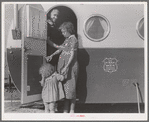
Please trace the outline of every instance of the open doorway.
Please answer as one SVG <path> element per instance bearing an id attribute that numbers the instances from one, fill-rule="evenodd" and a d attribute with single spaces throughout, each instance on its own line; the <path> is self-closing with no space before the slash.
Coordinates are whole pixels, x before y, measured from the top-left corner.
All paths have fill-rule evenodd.
<path id="1" fill-rule="evenodd" d="M 51 26 L 48 22 L 47 27 L 47 37 L 50 38 L 51 41 L 58 45 L 61 45 L 64 41 L 65 39 L 62 34 L 60 30 L 59 29 L 60 25 L 64 22 L 72 22 L 72 25 L 73 23 L 75 30 L 75 34 L 77 38 L 77 18 L 75 14 L 72 9 L 69 8 L 65 6 L 55 6 L 57 7 L 50 8 L 48 12 L 47 13 L 47 20 L 49 20 L 51 16 L 51 11 L 52 13 L 53 9 L 57 9 L 59 12 L 56 22 Z M 57 49 L 49 45 L 51 44 L 48 44 L 48 39 L 47 41 L 47 56 L 48 56 L 55 52 Z M 59 56 L 61 54 L 53 56 L 52 60 L 49 62 L 53 65 L 56 66 L 58 62 Z"/>
<path id="2" fill-rule="evenodd" d="M 50 19 L 50 15 L 52 10 L 54 9 L 58 9 L 59 11 L 59 15 L 57 21 L 55 23 L 55 28 L 52 29 L 52 31 L 50 27 L 48 26 L 50 26 L 48 23 L 47 28 L 47 36 L 52 36 L 50 37 L 52 41 L 58 45 L 62 44 L 64 42 L 64 38 L 59 29 L 58 29 L 63 22 L 68 22 L 68 21 L 73 23 L 75 30 L 76 33 L 75 34 L 77 38 L 77 18 L 75 14 L 72 9 L 69 8 L 65 6 L 57 6 L 55 7 L 51 9 L 50 8 L 47 14 L 47 20 Z M 56 49 L 53 51 L 52 47 L 47 44 L 47 55 L 51 55 Z"/>

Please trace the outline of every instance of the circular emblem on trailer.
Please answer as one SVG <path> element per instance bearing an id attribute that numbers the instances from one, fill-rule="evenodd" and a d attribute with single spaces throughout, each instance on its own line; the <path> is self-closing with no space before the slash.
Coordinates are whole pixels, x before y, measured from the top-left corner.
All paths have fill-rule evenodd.
<path id="1" fill-rule="evenodd" d="M 102 15 L 97 14 L 95 15 L 90 16 L 85 22 L 84 25 L 84 32 L 87 38 L 88 38 L 93 41 L 95 41 L 95 42 L 104 40 L 109 34 L 110 30 L 110 24 L 107 18 Z"/>
<path id="2" fill-rule="evenodd" d="M 103 61 L 104 65 L 103 66 L 104 71 L 106 72 L 113 73 L 111 72 L 116 72 L 118 68 L 117 62 L 119 61 L 115 58 L 105 58 Z"/>

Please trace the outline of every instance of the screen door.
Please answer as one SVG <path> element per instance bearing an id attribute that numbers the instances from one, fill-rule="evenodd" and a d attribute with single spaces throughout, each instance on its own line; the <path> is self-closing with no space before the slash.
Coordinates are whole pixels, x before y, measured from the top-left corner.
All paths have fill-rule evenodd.
<path id="1" fill-rule="evenodd" d="M 41 79 L 41 77 L 39 73 L 39 69 L 44 62 L 44 58 L 46 55 L 46 45 L 47 31 L 46 18 L 46 14 L 42 8 L 43 7 L 38 4 L 36 5 L 26 5 L 24 11 L 24 20 L 22 24 L 24 24 L 24 33 L 22 43 L 22 75 L 21 98 L 21 102 L 22 104 L 31 102 L 41 100 L 41 94 L 42 88 L 39 82 Z"/>

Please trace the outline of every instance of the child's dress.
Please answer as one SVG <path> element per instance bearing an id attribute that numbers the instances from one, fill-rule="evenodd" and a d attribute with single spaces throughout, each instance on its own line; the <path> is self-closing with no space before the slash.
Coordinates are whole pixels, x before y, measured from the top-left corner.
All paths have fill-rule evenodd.
<path id="1" fill-rule="evenodd" d="M 52 75 L 45 79 L 45 81 L 42 92 L 42 98 L 44 103 L 47 102 L 45 103 L 55 102 L 59 100 L 64 98 L 64 94 L 62 86 L 62 83 L 57 80 L 57 78 L 58 74 L 56 72 L 52 74 Z"/>

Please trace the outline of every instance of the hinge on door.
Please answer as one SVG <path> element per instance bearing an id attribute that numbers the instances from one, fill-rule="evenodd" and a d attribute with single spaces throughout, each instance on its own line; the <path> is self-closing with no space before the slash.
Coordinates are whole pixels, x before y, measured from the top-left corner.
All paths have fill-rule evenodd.
<path id="1" fill-rule="evenodd" d="M 27 86 L 27 91 L 30 91 L 30 86 Z"/>
<path id="2" fill-rule="evenodd" d="M 17 29 L 13 29 L 12 32 L 12 36 L 14 40 L 20 40 L 21 38 L 21 30 L 20 32 L 19 28 L 15 28 Z"/>

